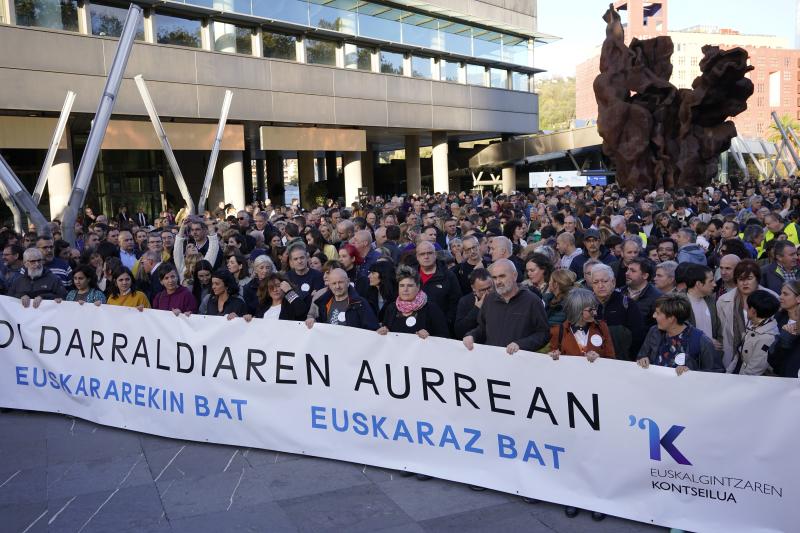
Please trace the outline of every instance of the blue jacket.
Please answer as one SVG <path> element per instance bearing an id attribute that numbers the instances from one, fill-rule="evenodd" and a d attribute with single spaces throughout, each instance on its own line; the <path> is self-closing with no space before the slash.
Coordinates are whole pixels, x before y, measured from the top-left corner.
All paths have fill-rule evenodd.
<path id="1" fill-rule="evenodd" d="M 693 263 L 705 266 L 707 266 L 707 261 L 704 249 L 695 243 L 685 245 L 679 250 L 677 256 L 677 263 Z"/>

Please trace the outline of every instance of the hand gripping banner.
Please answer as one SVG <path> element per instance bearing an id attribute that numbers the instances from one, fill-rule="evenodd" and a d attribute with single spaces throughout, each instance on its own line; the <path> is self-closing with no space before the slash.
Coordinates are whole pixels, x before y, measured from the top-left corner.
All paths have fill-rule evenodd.
<path id="1" fill-rule="evenodd" d="M 0 296 L 0 406 L 69 414 L 105 425 L 169 437 L 298 453 L 425 474 L 659 525 L 698 531 L 792 531 L 800 521 L 798 497 L 800 461 L 795 450 L 800 438 L 800 381 L 689 372 L 679 378 L 672 369 L 642 368 L 627 362 L 564 357 L 555 362 L 545 355 L 521 352 L 509 357 L 502 348 L 478 346 L 470 352 L 458 341 L 393 334 L 384 337 L 372 332 L 317 323 L 312 330 L 294 322 L 175 316 L 168 312 L 44 301 L 39 309 L 24 309 L 18 300 Z"/>

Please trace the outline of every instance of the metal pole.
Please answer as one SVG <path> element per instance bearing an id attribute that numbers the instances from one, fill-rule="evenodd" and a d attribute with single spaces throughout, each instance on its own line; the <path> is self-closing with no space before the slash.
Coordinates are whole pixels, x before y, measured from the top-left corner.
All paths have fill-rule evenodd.
<path id="1" fill-rule="evenodd" d="M 63 107 L 44 162 L 33 193 L 33 202 L 38 205 L 42 196 L 49 172 L 51 168 L 66 127 L 76 95 L 74 91 L 68 91 Z"/>
<path id="2" fill-rule="evenodd" d="M 180 192 L 185 202 L 190 215 L 195 213 L 195 205 L 188 190 L 186 183 L 176 159 L 172 148 L 153 102 L 145 81 L 141 75 L 136 75 L 134 79 L 143 101 L 149 116 L 152 124 L 161 144 L 162 148 L 176 181 Z"/>
<path id="3" fill-rule="evenodd" d="M 776 164 L 773 160 L 768 147 L 766 143 L 763 139 L 759 138 L 759 142 L 764 152 L 764 156 L 765 160 L 769 163 L 771 168 L 775 169 Z M 765 178 L 768 174 L 766 169 L 764 171 Z"/>
<path id="4" fill-rule="evenodd" d="M 206 204 L 210 189 L 210 187 L 214 172 L 229 111 L 233 94 L 230 90 L 226 90 L 216 135 L 213 146 L 198 205 L 198 213 L 203 214 L 205 210 Z"/>
<path id="5" fill-rule="evenodd" d="M 119 42 L 88 138 L 85 149 L 75 176 L 72 192 L 67 206 L 64 211 L 62 224 L 63 238 L 74 245 L 75 242 L 74 225 L 77 219 L 79 209 L 83 206 L 108 125 L 138 29 L 138 25 L 142 17 L 142 8 L 134 4 L 130 4 Z"/>
<path id="6" fill-rule="evenodd" d="M 51 231 L 49 223 L 39 210 L 32 198 L 21 182 L 2 156 L 0 154 L 0 179 L 10 196 L 16 204 L 26 215 L 34 225 L 39 236 L 51 236 Z"/>
<path id="7" fill-rule="evenodd" d="M 786 131 L 777 114 L 774 110 L 771 115 L 793 159 L 796 167 L 800 167 L 800 158 L 794 148 L 794 147 L 788 137 Z"/>
<path id="8" fill-rule="evenodd" d="M 782 162 L 782 157 L 781 155 L 784 149 L 785 141 L 783 141 L 779 147 L 775 143 L 776 153 L 776 159 L 772 170 L 767 178 L 769 180 L 775 175 L 779 176 L 778 167 L 778 162 Z"/>
<path id="9" fill-rule="evenodd" d="M 4 180 L 0 180 L 0 195 L 12 214 L 14 222 L 14 229 L 18 234 L 22 234 L 24 230 L 23 228 L 21 212 L 5 186 Z"/>

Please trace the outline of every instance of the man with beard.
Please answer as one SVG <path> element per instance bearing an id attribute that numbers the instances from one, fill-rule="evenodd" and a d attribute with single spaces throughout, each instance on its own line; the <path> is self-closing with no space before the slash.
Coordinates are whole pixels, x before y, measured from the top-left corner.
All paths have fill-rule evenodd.
<path id="1" fill-rule="evenodd" d="M 66 297 L 66 291 L 60 279 L 43 267 L 44 256 L 38 248 L 28 248 L 23 255 L 24 273 L 14 279 L 8 292 L 9 296 L 20 299 L 24 307 L 28 307 L 32 300 L 34 308 L 38 307 L 42 300 L 52 300 Z"/>
<path id="2" fill-rule="evenodd" d="M 531 291 L 520 289 L 516 281 L 517 273 L 514 265 L 509 259 L 499 259 L 489 269 L 495 285 L 495 292 L 487 295 L 478 315 L 478 325 L 463 338 L 463 343 L 468 350 L 472 350 L 475 343 L 504 347 L 507 354 L 512 355 L 521 350 L 532 352 L 541 348 L 549 341 L 549 328 L 542 300 Z"/>

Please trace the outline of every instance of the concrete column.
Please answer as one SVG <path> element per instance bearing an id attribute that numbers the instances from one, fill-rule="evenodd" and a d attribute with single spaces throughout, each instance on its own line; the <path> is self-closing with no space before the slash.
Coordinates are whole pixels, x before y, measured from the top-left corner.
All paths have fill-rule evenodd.
<path id="1" fill-rule="evenodd" d="M 358 200 L 358 189 L 362 187 L 361 152 L 343 152 L 344 179 L 345 183 L 345 202 L 348 206 Z"/>
<path id="2" fill-rule="evenodd" d="M 78 20 L 79 32 L 83 34 L 91 34 L 90 10 L 89 1 L 87 0 L 82 2 L 80 0 L 78 3 Z"/>
<path id="3" fill-rule="evenodd" d="M 4 24 L 15 25 L 16 23 L 15 4 L 14 0 L 0 0 L 0 13 L 3 17 Z"/>
<path id="4" fill-rule="evenodd" d="M 403 61 L 403 76 L 410 77 L 412 76 L 412 60 L 410 54 L 405 54 Z"/>
<path id="5" fill-rule="evenodd" d="M 421 175 L 420 164 L 419 135 L 405 135 L 405 158 L 406 170 L 407 192 L 409 195 L 416 194 L 421 194 Z"/>
<path id="6" fill-rule="evenodd" d="M 283 159 L 281 151 L 268 151 L 266 163 L 267 169 L 267 185 L 269 198 L 272 205 L 285 205 L 285 193 L 283 167 Z"/>
<path id="7" fill-rule="evenodd" d="M 144 31 L 144 37 L 146 42 L 152 43 L 156 43 L 155 19 L 155 15 L 153 9 L 145 9 L 144 14 L 144 19 L 143 23 Z"/>
<path id="8" fill-rule="evenodd" d="M 449 193 L 449 179 L 448 154 L 447 133 L 438 131 L 432 133 L 432 146 L 433 152 L 432 156 L 433 178 L 433 192 L 440 192 Z"/>
<path id="9" fill-rule="evenodd" d="M 202 19 L 201 32 L 201 43 L 202 49 L 214 51 L 214 41 L 212 25 L 212 21 L 207 18 Z"/>
<path id="10" fill-rule="evenodd" d="M 296 58 L 297 62 L 302 63 L 306 63 L 305 39 L 301 37 L 296 39 Z"/>
<path id="11" fill-rule="evenodd" d="M 61 219 L 64 210 L 68 203 L 72 188 L 73 170 L 73 164 L 71 150 L 67 149 L 60 149 L 57 152 L 52 166 L 48 173 L 47 182 L 49 201 L 50 215 L 50 219 Z M 69 139 L 69 131 L 67 130 L 65 134 Z"/>
<path id="12" fill-rule="evenodd" d="M 298 180 L 300 200 L 301 205 L 307 209 L 312 208 L 314 203 L 313 198 L 310 192 L 310 188 L 314 182 L 315 166 L 314 151 L 298 151 Z"/>
<path id="13" fill-rule="evenodd" d="M 508 194 L 515 190 L 516 190 L 516 167 L 512 166 L 510 167 L 502 168 L 502 190 L 504 194 Z"/>
<path id="14" fill-rule="evenodd" d="M 251 40 L 252 52 L 255 57 L 263 57 L 263 30 L 259 25 L 253 32 L 251 36 Z"/>
<path id="15" fill-rule="evenodd" d="M 239 210 L 244 209 L 245 203 L 245 193 L 244 174 L 243 153 L 240 151 L 221 151 L 219 157 L 219 164 L 222 169 L 224 201 L 233 205 L 235 209 Z"/>
<path id="16" fill-rule="evenodd" d="M 372 51 L 370 56 L 371 62 L 371 72 L 380 72 L 380 52 L 377 48 Z"/>

